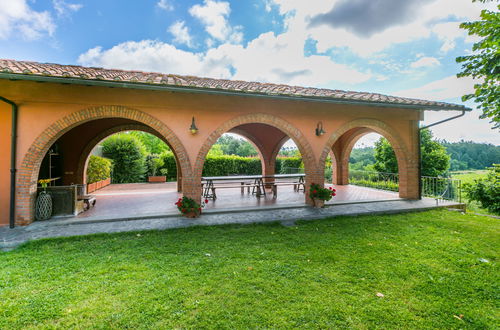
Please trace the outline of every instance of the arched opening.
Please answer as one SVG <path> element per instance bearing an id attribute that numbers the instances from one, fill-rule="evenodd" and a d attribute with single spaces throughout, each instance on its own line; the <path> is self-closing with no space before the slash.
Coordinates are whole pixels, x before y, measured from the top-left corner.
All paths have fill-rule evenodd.
<path id="1" fill-rule="evenodd" d="M 88 156 L 93 148 L 102 140 L 108 136 L 121 131 L 136 130 L 151 133 L 167 142 L 175 155 L 178 171 L 182 175 L 190 175 L 191 170 L 188 157 L 183 146 L 175 135 L 162 123 L 149 115 L 133 109 L 115 106 L 101 107 L 87 109 L 70 115 L 59 120 L 42 132 L 29 149 L 19 170 L 20 174 L 18 182 L 18 202 L 17 225 L 23 225 L 32 222 L 35 216 L 35 200 L 40 189 L 38 182 L 39 177 L 52 176 L 51 184 L 56 187 L 83 185 L 86 179 L 85 175 Z M 76 200 L 78 195 L 86 194 L 76 186 L 74 193 L 67 195 L 62 203 L 71 203 Z M 177 197 L 177 186 L 173 193 L 172 204 Z M 54 166 L 48 173 L 46 162 Z M 78 213 L 77 205 L 73 209 L 73 216 Z M 128 217 L 137 216 L 133 211 Z M 25 204 L 29 207 L 21 207 Z"/>
<path id="2" fill-rule="evenodd" d="M 199 174 L 199 179 L 203 184 L 203 190 L 199 193 L 204 198 L 211 200 L 206 207 L 211 208 L 249 207 L 296 203 L 303 204 L 307 200 L 304 193 L 305 187 L 313 174 L 316 166 L 307 142 L 300 132 L 284 121 L 273 116 L 263 115 L 256 116 L 239 117 L 224 124 L 210 135 L 201 150 L 195 166 L 195 175 Z M 208 159 L 209 151 L 223 133 L 239 134 L 249 140 L 256 148 L 261 160 L 261 172 L 255 177 L 247 175 L 242 178 L 235 178 L 231 180 L 218 177 L 209 177 L 202 175 L 201 170 Z M 291 139 L 302 155 L 306 154 L 301 173 L 294 175 L 282 173 L 281 157 L 277 157 L 282 148 Z"/>
<path id="3" fill-rule="evenodd" d="M 158 215 L 174 212 L 173 204 L 179 197 L 178 173 L 177 158 L 165 138 L 155 130 L 138 122 L 127 119 L 96 119 L 73 128 L 60 137 L 51 147 L 42 161 L 38 178 L 51 180 L 48 190 L 52 197 L 53 205 L 52 218 L 73 216 L 80 220 L 135 217 Z"/>
<path id="4" fill-rule="evenodd" d="M 418 189 L 418 181 L 413 177 L 408 164 L 408 149 L 398 134 L 387 125 L 379 121 L 366 119 L 354 121 L 343 126 L 332 135 L 322 155 L 322 163 L 328 166 L 327 159 L 330 155 L 331 163 L 331 181 L 327 180 L 337 191 L 337 196 L 331 202 L 348 202 L 353 201 L 404 198 L 408 196 L 409 189 Z M 384 143 L 384 151 L 393 153 L 393 163 L 389 171 L 381 167 L 382 162 L 376 162 L 374 153 L 376 144 Z M 325 170 L 325 176 L 329 170 Z"/>

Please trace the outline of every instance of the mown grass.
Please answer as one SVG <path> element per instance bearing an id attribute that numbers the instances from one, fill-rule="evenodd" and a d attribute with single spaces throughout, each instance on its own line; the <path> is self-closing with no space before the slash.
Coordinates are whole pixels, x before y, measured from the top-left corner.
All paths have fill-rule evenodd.
<path id="1" fill-rule="evenodd" d="M 345 217 L 300 223 L 296 226 L 286 227 L 276 224 L 240 226 L 203 227 L 155 232 L 130 233 L 47 240 L 32 242 L 13 251 L 0 253 L 0 328 L 174 328 L 330 328 L 339 327 L 362 328 L 494 328 L 498 323 L 499 298 L 497 263 L 499 243 L 498 219 L 443 211 L 381 216 Z"/>
<path id="2" fill-rule="evenodd" d="M 463 171 L 451 172 L 451 178 L 455 179 L 461 180 L 462 187 L 465 184 L 470 184 L 474 183 L 474 180 L 482 179 L 486 178 L 488 170 L 472 170 L 470 171 Z M 480 203 L 475 201 L 469 201 L 465 193 L 462 188 L 461 198 L 464 203 L 466 203 L 468 211 L 474 212 L 482 214 L 486 214 L 493 215 L 493 213 L 482 207 Z"/>

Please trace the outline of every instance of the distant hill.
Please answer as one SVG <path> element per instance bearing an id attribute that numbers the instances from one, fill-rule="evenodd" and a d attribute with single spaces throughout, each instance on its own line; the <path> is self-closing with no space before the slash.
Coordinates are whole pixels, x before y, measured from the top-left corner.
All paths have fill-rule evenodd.
<path id="1" fill-rule="evenodd" d="M 500 164 L 500 146 L 495 146 L 491 144 L 482 143 L 478 143 L 470 141 L 450 142 L 444 141 L 440 141 L 446 148 L 451 157 L 450 164 L 450 171 L 465 170 L 482 169 L 493 166 L 491 164 Z M 374 151 L 374 147 L 365 147 L 363 148 L 353 149 L 353 150 L 350 156 L 351 169 L 366 169 L 371 170 L 370 164 L 371 165 L 375 164 Z"/>
<path id="2" fill-rule="evenodd" d="M 463 141 L 451 143 L 450 142 L 442 141 L 441 142 L 446 148 L 451 157 L 450 168 L 451 171 L 460 170 L 479 169 L 483 169 L 487 167 L 491 167 L 493 163 L 498 164 L 500 163 L 500 146 L 495 146 L 491 144 L 479 143 L 468 141 Z"/>

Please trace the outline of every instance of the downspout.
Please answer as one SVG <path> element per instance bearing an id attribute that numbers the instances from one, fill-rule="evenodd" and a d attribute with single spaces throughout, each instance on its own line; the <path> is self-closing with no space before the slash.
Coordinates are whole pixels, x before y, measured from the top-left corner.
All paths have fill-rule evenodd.
<path id="1" fill-rule="evenodd" d="M 15 204 L 16 182 L 16 173 L 17 171 L 16 166 L 17 144 L 17 128 L 18 106 L 14 102 L 1 96 L 0 95 L 0 100 L 11 105 L 12 109 L 12 116 L 11 139 L 11 155 L 10 176 L 11 180 L 10 185 L 10 197 L 9 220 L 9 224 L 10 228 L 15 228 Z"/>
<path id="2" fill-rule="evenodd" d="M 422 167 L 422 161 L 421 140 L 421 136 L 420 134 L 421 130 L 444 123 L 463 116 L 465 115 L 466 110 L 462 110 L 460 114 L 440 121 L 421 127 L 419 127 L 418 133 L 418 143 L 419 147 L 418 150 L 419 164 L 418 168 L 419 188 L 419 199 L 422 199 L 422 181 L 421 177 Z"/>

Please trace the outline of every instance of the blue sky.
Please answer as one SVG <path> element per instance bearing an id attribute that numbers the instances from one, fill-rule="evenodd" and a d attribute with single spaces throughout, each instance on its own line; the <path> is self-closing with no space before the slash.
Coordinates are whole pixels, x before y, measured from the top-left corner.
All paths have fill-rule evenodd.
<path id="1" fill-rule="evenodd" d="M 461 70 L 454 60 L 457 56 L 469 53 L 475 40 L 458 27 L 459 22 L 477 19 L 482 8 L 495 9 L 496 4 L 473 3 L 469 0 L 256 0 L 249 1 L 213 0 L 89 0 L 0 0 L 0 58 L 161 72 L 329 88 L 373 92 L 460 103 L 460 96 L 472 91 L 473 82 L 470 78 L 456 79 L 455 74 Z M 463 118 L 437 127 L 433 130 L 436 137 L 453 141 L 461 139 L 500 144 L 499 131 L 492 131 L 487 120 L 479 120 L 477 110 Z M 438 113 L 427 111 L 425 124 L 453 114 Z"/>

